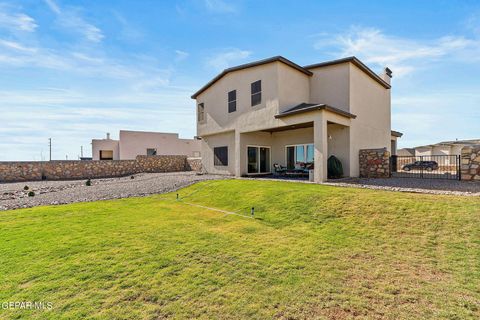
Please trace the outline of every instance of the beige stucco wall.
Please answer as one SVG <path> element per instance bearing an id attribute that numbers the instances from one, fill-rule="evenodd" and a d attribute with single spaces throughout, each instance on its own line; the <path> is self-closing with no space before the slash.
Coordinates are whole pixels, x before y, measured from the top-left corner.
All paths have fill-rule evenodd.
<path id="1" fill-rule="evenodd" d="M 200 141 L 193 139 L 180 139 L 177 133 L 144 132 L 140 131 L 132 131 L 120 130 L 119 151 L 120 159 L 124 160 L 135 159 L 137 155 L 147 155 L 147 148 L 157 148 L 157 155 L 174 155 L 199 156 L 195 153 L 201 151 L 201 145 Z"/>
<path id="2" fill-rule="evenodd" d="M 344 126 L 336 124 L 328 124 L 327 127 L 328 139 L 327 143 L 328 151 L 328 157 L 332 156 L 332 155 L 338 158 L 342 164 L 344 175 L 346 177 L 350 176 L 350 129 L 348 126 Z"/>
<path id="3" fill-rule="evenodd" d="M 197 135 L 202 136 L 232 130 L 236 127 L 241 127 L 248 131 L 248 127 L 254 129 L 258 128 L 259 122 L 265 120 L 267 127 L 269 122 L 273 125 L 274 115 L 278 113 L 279 98 L 278 85 L 278 63 L 271 63 L 256 67 L 229 73 L 219 80 L 212 86 L 198 96 L 196 100 L 197 104 L 204 103 L 206 121 L 197 124 Z M 262 99 L 261 104 L 251 107 L 251 83 L 258 80 L 262 80 Z M 228 91 L 237 90 L 237 101 L 236 112 L 228 113 Z"/>
<path id="4" fill-rule="evenodd" d="M 347 63 L 312 69 L 309 70 L 314 74 L 310 79 L 310 85 L 311 89 L 310 94 L 310 103 L 316 103 L 326 104 L 349 112 L 350 98 L 350 84 L 349 80 L 350 72 L 350 64 Z"/>
<path id="5" fill-rule="evenodd" d="M 220 174 L 235 175 L 235 132 L 231 131 L 227 132 L 209 136 L 207 137 L 203 137 L 201 141 L 201 148 L 203 168 L 206 172 L 216 174 Z M 228 166 L 214 166 L 214 153 L 213 151 L 215 147 L 221 147 L 226 145 L 228 148 Z"/>
<path id="6" fill-rule="evenodd" d="M 119 154 L 119 142 L 118 140 L 108 139 L 93 139 L 92 142 L 92 159 L 95 160 L 100 160 L 100 150 L 112 150 L 113 152 L 113 160 L 118 160 L 120 159 Z"/>
<path id="7" fill-rule="evenodd" d="M 310 102 L 310 76 L 300 72 L 282 63 L 278 63 L 278 81 L 279 103 L 279 110 L 280 112 L 304 102 Z"/>
<path id="8" fill-rule="evenodd" d="M 358 117 L 352 121 L 350 133 L 351 138 L 350 149 L 351 176 L 359 176 L 359 163 L 358 161 L 360 149 L 373 149 L 386 147 L 389 152 L 391 148 L 391 102 L 390 91 L 385 88 L 366 74 L 353 64 L 349 63 L 350 71 L 350 112 Z"/>

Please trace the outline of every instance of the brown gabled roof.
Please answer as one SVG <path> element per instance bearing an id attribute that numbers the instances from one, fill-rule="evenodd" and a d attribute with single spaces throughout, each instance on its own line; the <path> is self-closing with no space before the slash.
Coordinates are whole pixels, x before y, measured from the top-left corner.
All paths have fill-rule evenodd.
<path id="1" fill-rule="evenodd" d="M 210 81 L 191 96 L 192 99 L 194 99 L 200 94 L 211 86 L 217 81 L 227 74 L 231 72 L 253 67 L 274 62 L 281 62 L 309 76 L 313 74 L 312 72 L 308 70 L 281 56 L 277 56 L 269 58 L 237 66 L 226 69 Z"/>
<path id="2" fill-rule="evenodd" d="M 340 109 L 324 104 L 316 104 L 302 103 L 284 111 L 279 114 L 275 115 L 275 118 L 280 118 L 288 116 L 302 113 L 317 110 L 326 110 L 337 114 L 346 117 L 354 119 L 357 116 L 355 115 Z"/>
<path id="3" fill-rule="evenodd" d="M 369 68 L 357 58 L 354 56 L 349 57 L 325 62 L 309 65 L 303 67 L 306 69 L 312 69 L 322 67 L 339 64 L 343 63 L 350 62 L 356 66 L 364 72 L 374 80 L 381 84 L 384 88 L 389 89 L 391 88 L 390 84 L 389 84 Z M 391 75 L 391 70 L 390 73 Z"/>
<path id="4" fill-rule="evenodd" d="M 391 130 L 391 136 L 400 137 L 404 136 L 403 135 L 403 133 L 397 131 Z"/>

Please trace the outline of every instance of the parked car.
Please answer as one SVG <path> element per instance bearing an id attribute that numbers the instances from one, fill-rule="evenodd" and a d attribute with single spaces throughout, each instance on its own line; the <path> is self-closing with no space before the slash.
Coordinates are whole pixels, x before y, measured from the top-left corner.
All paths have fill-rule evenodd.
<path id="1" fill-rule="evenodd" d="M 415 170 L 422 170 L 429 171 L 438 170 L 439 167 L 437 162 L 435 161 L 416 161 L 413 163 L 407 164 L 403 166 L 402 170 L 406 171 Z"/>

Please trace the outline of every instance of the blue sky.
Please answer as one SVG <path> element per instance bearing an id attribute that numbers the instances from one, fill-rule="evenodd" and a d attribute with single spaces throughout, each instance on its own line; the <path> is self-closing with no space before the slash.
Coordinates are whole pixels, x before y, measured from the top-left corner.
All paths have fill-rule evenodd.
<path id="1" fill-rule="evenodd" d="M 76 159 L 83 144 L 86 156 L 91 154 L 90 139 L 103 137 L 109 131 L 115 139 L 120 129 L 177 132 L 183 137 L 192 137 L 195 133 L 195 105 L 190 95 L 226 67 L 280 54 L 301 65 L 355 55 L 378 73 L 387 65 L 393 70 L 392 107 L 392 128 L 404 132 L 399 146 L 412 146 L 452 139 L 480 138 L 480 3 L 476 1 L 234 1 L 220 0 L 152 1 L 126 1 L 112 0 L 90 1 L 44 0 L 0 1 L 0 160 L 39 160 L 48 157 L 48 138 L 53 137 L 53 159 Z"/>

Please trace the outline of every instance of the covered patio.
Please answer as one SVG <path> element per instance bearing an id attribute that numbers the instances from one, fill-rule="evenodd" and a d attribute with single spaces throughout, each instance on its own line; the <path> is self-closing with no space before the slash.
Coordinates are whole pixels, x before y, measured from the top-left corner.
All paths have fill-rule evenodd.
<path id="1" fill-rule="evenodd" d="M 350 176 L 350 121 L 354 116 L 343 111 L 323 105 L 307 105 L 302 108 L 290 109 L 276 116 L 281 125 L 257 131 L 235 133 L 236 159 L 237 176 L 261 176 L 270 175 L 284 179 L 310 179 L 318 183 L 327 180 L 327 160 L 332 154 L 341 161 L 345 177 Z"/>

